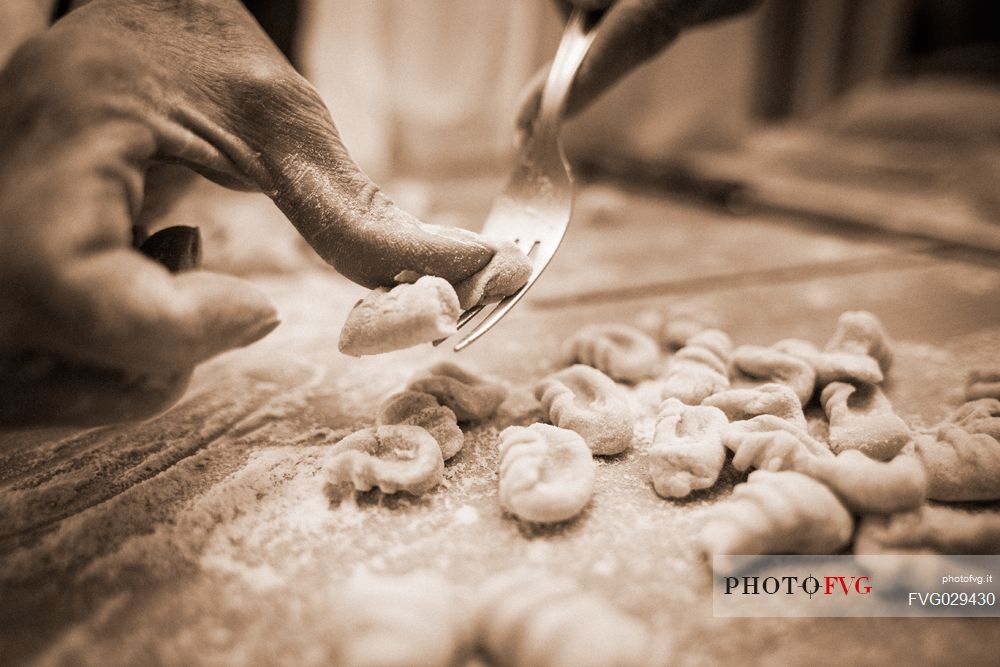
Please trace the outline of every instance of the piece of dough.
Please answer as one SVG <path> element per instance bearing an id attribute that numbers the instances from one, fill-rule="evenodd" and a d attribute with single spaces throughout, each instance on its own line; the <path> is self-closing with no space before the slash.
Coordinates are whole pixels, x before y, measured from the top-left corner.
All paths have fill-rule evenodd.
<path id="1" fill-rule="evenodd" d="M 340 641 L 328 664 L 356 667 L 449 667 L 470 651 L 472 642 L 472 626 L 467 620 L 458 596 L 452 586 L 439 575 L 427 572 L 419 572 L 404 576 L 378 576 L 362 572 L 351 577 L 340 592 L 338 637 Z"/>
<path id="2" fill-rule="evenodd" d="M 531 275 L 532 267 L 531 261 L 519 248 L 509 241 L 493 241 L 494 254 L 489 263 L 477 273 L 455 285 L 455 291 L 462 309 L 468 309 L 482 302 L 498 300 L 515 292 L 525 284 Z"/>
<path id="3" fill-rule="evenodd" d="M 876 360 L 883 374 L 887 373 L 891 367 L 894 355 L 892 343 L 881 322 L 874 314 L 866 311 L 846 311 L 839 316 L 836 330 L 826 346 L 828 352 L 843 352 L 870 356 Z"/>
<path id="4" fill-rule="evenodd" d="M 705 398 L 701 403 L 721 409 L 730 421 L 743 421 L 760 415 L 769 414 L 780 418 L 805 430 L 807 424 L 800 401 L 793 391 L 786 385 L 774 383 L 769 383 L 755 387 L 730 389 L 718 392 Z"/>
<path id="5" fill-rule="evenodd" d="M 412 284 L 400 284 L 388 290 L 384 288 L 374 289 L 352 308 L 342 328 L 338 345 L 341 352 L 353 356 L 360 356 L 378 354 L 448 337 L 457 332 L 456 324 L 460 311 L 458 299 L 452 286 L 443 278 L 424 276 Z"/>
<path id="6" fill-rule="evenodd" d="M 957 408 L 948 416 L 947 421 L 956 425 L 971 433 L 987 434 L 996 439 L 1000 439 L 1000 399 L 985 398 L 966 402 Z"/>
<path id="7" fill-rule="evenodd" d="M 464 444 L 464 435 L 458 425 L 455 413 L 450 409 L 439 404 L 434 396 L 423 392 L 413 391 L 404 391 L 391 396 L 382 403 L 376 416 L 376 425 L 408 424 L 422 427 L 434 437 L 440 447 L 444 460 L 448 460 L 460 451 Z"/>
<path id="8" fill-rule="evenodd" d="M 662 497 L 675 498 L 688 496 L 693 490 L 710 488 L 714 485 L 725 462 L 725 447 L 721 441 L 728 426 L 726 415 L 718 408 L 707 406 L 688 406 L 675 398 L 669 398 L 661 404 L 652 444 L 648 452 L 648 471 L 656 493 Z"/>
<path id="9" fill-rule="evenodd" d="M 616 455 L 629 448 L 633 439 L 633 416 L 628 397 L 622 388 L 600 371 L 588 366 L 578 364 L 555 373 L 541 380 L 533 390 L 553 425 L 572 430 L 581 435 L 595 455 Z"/>
<path id="10" fill-rule="evenodd" d="M 612 323 L 586 325 L 572 335 L 564 344 L 564 356 L 572 362 L 578 362 L 598 369 L 616 381 L 635 382 L 655 376 L 656 371 L 655 366 L 659 356 L 659 349 L 657 343 L 637 329 L 627 325 Z"/>
<path id="11" fill-rule="evenodd" d="M 500 433 L 499 499 L 502 507 L 518 518 L 530 522 L 551 523 L 569 520 L 581 512 L 591 498 L 595 476 L 595 465 L 590 449 L 580 435 L 570 430 L 544 424 L 534 424 L 528 427 L 510 426 Z"/>
<path id="12" fill-rule="evenodd" d="M 921 462 L 911 454 L 898 455 L 889 462 L 876 461 L 856 450 L 845 450 L 833 458 L 810 458 L 807 466 L 800 471 L 826 484 L 854 514 L 888 514 L 912 510 L 923 504 L 927 496 L 928 486 L 927 475 Z"/>
<path id="13" fill-rule="evenodd" d="M 958 409 L 931 434 L 921 434 L 916 437 L 916 452 L 927 471 L 929 480 L 929 499 L 948 501 L 975 501 L 1000 499 L 1000 407 L 1000 399 L 980 399 L 965 404 Z"/>
<path id="14" fill-rule="evenodd" d="M 768 470 L 800 470 L 805 467 L 807 459 L 816 458 L 832 459 L 834 455 L 829 450 L 826 445 L 813 438 L 806 429 L 779 417 L 764 414 L 748 420 L 731 422 L 724 435 L 722 443 L 734 453 L 733 464 L 738 470 L 745 470 L 751 467 Z"/>
<path id="15" fill-rule="evenodd" d="M 439 484 L 443 476 L 444 465 L 440 447 L 434 438 L 422 427 L 410 425 L 387 425 L 360 430 L 347 436 L 330 448 L 325 467 L 332 496 L 339 497 L 347 484 L 362 492 L 377 487 L 384 493 L 389 494 L 405 491 L 415 495 L 425 493 Z"/>
<path id="16" fill-rule="evenodd" d="M 715 310 L 688 303 L 671 304 L 660 310 L 647 310 L 640 313 L 636 320 L 636 326 L 659 343 L 664 349 L 675 350 L 684 346 L 690 338 L 705 330 L 722 328 L 722 318 Z"/>
<path id="17" fill-rule="evenodd" d="M 772 471 L 789 470 L 805 474 L 826 484 L 853 513 L 885 513 L 911 510 L 923 503 L 927 494 L 927 476 L 921 463 L 913 455 L 900 455 L 887 463 L 876 461 L 855 450 L 846 450 L 835 457 L 823 444 L 811 437 L 805 429 L 796 427 L 769 415 L 731 424 L 724 437 L 724 444 L 734 452 L 733 465 L 738 471 L 753 468 Z"/>
<path id="18" fill-rule="evenodd" d="M 915 511 L 887 516 L 868 516 L 861 521 L 855 541 L 854 552 L 858 554 L 904 553 L 933 553 L 977 555 L 984 554 L 1000 554 L 1000 514 L 995 511 L 971 512 L 950 507 L 925 505 Z"/>
<path id="19" fill-rule="evenodd" d="M 823 390 L 820 399 L 829 421 L 829 448 L 836 453 L 849 449 L 856 449 L 875 459 L 888 460 L 895 456 L 912 438 L 909 427 L 894 411 L 890 402 L 877 385 L 856 385 L 845 383 L 836 382 L 828 384 Z"/>
<path id="20" fill-rule="evenodd" d="M 699 405 L 704 398 L 729 387 L 729 369 L 732 353 L 732 344 L 728 335 L 718 329 L 707 329 L 690 338 L 685 346 L 676 352 L 668 364 L 661 395 L 663 399 L 676 398 L 689 405 Z"/>
<path id="21" fill-rule="evenodd" d="M 825 485 L 805 475 L 791 471 L 774 472 L 757 470 L 750 474 L 747 483 L 738 485 L 730 498 L 713 507 L 700 538 L 705 551 L 710 555 L 803 554 L 827 554 L 835 552 L 849 543 L 853 529 L 853 519 L 841 502 Z"/>
<path id="22" fill-rule="evenodd" d="M 1000 399 L 1000 368 L 981 368 L 970 371 L 966 379 L 965 397 L 967 401 L 973 401 L 978 399 L 989 398 Z"/>
<path id="23" fill-rule="evenodd" d="M 432 366 L 408 384 L 407 389 L 426 393 L 432 395 L 443 405 L 451 409 L 460 421 L 478 420 L 492 416 L 508 395 L 507 389 L 496 381 L 449 361 L 441 361 Z"/>
<path id="24" fill-rule="evenodd" d="M 800 406 L 806 405 L 814 392 L 816 379 L 816 372 L 812 365 L 800 357 L 773 348 L 753 345 L 743 345 L 734 350 L 733 359 L 735 367 L 750 377 L 763 379 L 789 387 L 799 399 Z"/>
<path id="25" fill-rule="evenodd" d="M 656 643 L 643 623 L 621 612 L 599 597 L 580 591 L 574 583 L 564 578 L 540 573 L 511 572 L 493 576 L 478 595 L 480 601 L 476 624 L 478 642 L 496 667 L 648 667 L 667 663 L 665 652 Z"/>
<path id="26" fill-rule="evenodd" d="M 772 349 L 798 357 L 812 366 L 815 372 L 815 387 L 821 388 L 832 382 L 848 382 L 862 384 L 880 384 L 884 379 L 884 375 L 876 359 L 866 354 L 851 352 L 838 352 L 832 351 L 822 352 L 811 342 L 798 339 L 785 339 L 773 344 Z"/>

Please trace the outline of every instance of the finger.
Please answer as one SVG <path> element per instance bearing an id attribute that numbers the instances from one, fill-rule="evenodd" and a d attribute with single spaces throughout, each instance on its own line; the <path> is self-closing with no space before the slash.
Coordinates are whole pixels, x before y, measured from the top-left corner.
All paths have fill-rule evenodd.
<path id="1" fill-rule="evenodd" d="M 325 108 L 313 92 L 291 107 L 291 118 L 286 118 L 281 130 L 272 133 L 260 154 L 272 181 L 268 190 L 275 202 L 319 255 L 344 276 L 368 288 L 393 285 L 395 276 L 404 271 L 439 276 L 454 284 L 474 274 L 487 264 L 493 253 L 492 248 L 470 236 L 448 236 L 440 234 L 394 204 L 352 160 Z"/>
<path id="2" fill-rule="evenodd" d="M 551 65 L 551 61 L 542 66 L 531 78 L 524 88 L 521 97 L 515 119 L 515 144 L 520 147 L 533 132 L 533 124 L 538 115 L 541 102 L 542 91 Z"/>
<path id="3" fill-rule="evenodd" d="M 494 251 L 487 245 L 467 236 L 447 235 L 420 221 L 380 194 L 368 205 L 362 196 L 360 211 L 343 211 L 336 229 L 331 229 L 327 222 L 309 217 L 296 217 L 297 222 L 311 225 L 304 234 L 316 251 L 343 275 L 368 288 L 395 285 L 395 277 L 403 272 L 439 276 L 455 284 L 481 270 L 490 260 Z"/>
<path id="4" fill-rule="evenodd" d="M 579 9 L 585 12 L 599 14 L 605 10 L 613 4 L 616 0 L 555 0 L 556 7 L 565 20 L 567 19 L 574 9 Z"/>
<path id="5" fill-rule="evenodd" d="M 568 99 L 565 114 L 571 116 L 578 113 L 630 71 L 658 54 L 676 39 L 680 32 L 690 27 L 733 15 L 758 4 L 760 0 L 618 0 L 605 12 L 591 48 L 583 62 Z"/>
<path id="6" fill-rule="evenodd" d="M 627 65 L 629 53 L 616 53 L 624 47 L 627 51 L 632 49 L 627 32 L 643 25 L 643 19 L 638 16 L 640 3 L 635 0 L 621 0 L 613 6 L 611 0 L 557 0 L 557 7 L 565 20 L 574 9 L 588 11 L 601 18 L 596 24 L 595 41 L 581 66 L 573 83 L 562 113 L 566 118 L 576 114 L 622 75 L 632 65 Z M 532 134 L 534 121 L 538 114 L 543 90 L 551 65 L 549 61 L 535 73 L 526 85 L 515 119 L 516 142 L 519 146 Z"/>
<path id="7" fill-rule="evenodd" d="M 92 426 L 150 418 L 165 410 L 182 395 L 188 384 L 191 374 L 190 367 L 164 375 L 130 374 L 121 370 L 75 363 L 36 353 L 0 354 L 0 364 L 5 380 L 5 390 L 10 392 L 0 404 L 0 428 L 27 428 L 43 426 Z"/>
<path id="8" fill-rule="evenodd" d="M 22 312 L 35 314 L 36 320 L 20 321 L 21 339 L 37 341 L 37 347 L 88 365 L 123 369 L 142 374 L 159 375 L 190 367 L 221 352 L 252 343 L 270 332 L 279 322 L 276 311 L 264 294 L 243 280 L 201 271 L 191 271 L 173 276 L 166 269 L 128 248 L 117 248 L 70 260 L 57 268 L 56 276 L 32 286 L 14 286 L 18 297 L 34 300 L 35 308 L 24 308 Z M 37 321 L 38 313 L 55 315 Z"/>
<path id="9" fill-rule="evenodd" d="M 175 53 L 179 35 L 186 49 L 181 72 L 172 59 L 143 61 L 144 69 L 159 77 L 143 122 L 155 132 L 157 156 L 187 166 L 228 187 L 255 186 L 269 195 L 321 257 L 347 277 L 365 286 L 392 285 L 394 275 L 407 270 L 440 276 L 455 283 L 479 271 L 493 255 L 485 243 L 441 237 L 393 204 L 350 158 L 320 97 L 291 67 L 238 2 L 208 3 L 198 9 L 203 20 L 193 25 L 177 7 L 150 9 L 147 3 L 114 2 L 113 26 L 124 35 L 136 25 L 156 25 L 158 30 L 130 36 L 149 47 L 107 66 L 127 69 L 132 60 L 147 58 L 159 48 L 165 53 Z M 81 42 L 105 26 L 109 19 L 96 9 L 77 14 L 75 25 L 64 24 L 63 33 L 75 27 Z M 218 32 L 205 27 L 224 26 L 231 42 L 241 44 L 238 50 L 218 49 Z M 121 80 L 147 80 L 128 70 Z"/>
<path id="10" fill-rule="evenodd" d="M 585 108 L 629 71 L 657 54 L 677 37 L 682 27 L 678 19 L 671 10 L 671 6 L 679 3 L 664 2 L 660 0 L 620 0 L 608 9 L 598 26 L 592 45 L 580 68 L 569 95 L 564 113 L 569 118 Z"/>
<path id="11" fill-rule="evenodd" d="M 532 126 L 539 110 L 542 90 L 552 62 L 548 62 L 535 73 L 524 87 L 519 104 L 515 120 L 515 143 L 520 147 L 532 132 Z M 554 5 L 564 22 L 568 20 L 572 12 L 576 9 L 580 9 L 590 14 L 595 24 L 603 13 L 615 0 L 555 0 Z"/>

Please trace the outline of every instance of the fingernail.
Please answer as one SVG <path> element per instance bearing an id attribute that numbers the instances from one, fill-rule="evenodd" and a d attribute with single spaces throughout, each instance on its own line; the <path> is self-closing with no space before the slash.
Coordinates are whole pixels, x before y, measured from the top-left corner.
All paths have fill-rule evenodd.
<path id="1" fill-rule="evenodd" d="M 263 338 L 280 325 L 281 319 L 276 314 L 270 319 L 261 321 L 245 329 L 242 334 L 234 343 L 235 346 L 242 347 L 249 345 Z"/>
<path id="2" fill-rule="evenodd" d="M 178 225 L 163 229 L 148 237 L 140 244 L 139 249 L 143 254 L 161 264 L 173 273 L 199 268 L 201 261 L 201 245 L 200 232 L 197 227 L 183 226 Z"/>

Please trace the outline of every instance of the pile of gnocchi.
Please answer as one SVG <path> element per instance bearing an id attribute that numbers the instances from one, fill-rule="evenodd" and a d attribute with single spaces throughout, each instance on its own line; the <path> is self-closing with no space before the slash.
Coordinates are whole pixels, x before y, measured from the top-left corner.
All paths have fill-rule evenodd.
<path id="1" fill-rule="evenodd" d="M 596 324 L 583 327 L 564 343 L 565 367 L 538 381 L 532 389 L 545 422 L 509 426 L 498 434 L 497 501 L 512 521 L 542 524 L 574 521 L 592 499 L 597 457 L 617 455 L 636 446 L 636 413 L 629 389 L 641 383 L 658 401 L 652 442 L 642 453 L 651 493 L 674 500 L 715 486 L 725 466 L 752 473 L 728 497 L 713 506 L 698 539 L 704 554 L 830 554 L 852 549 L 856 553 L 1000 553 L 1000 513 L 971 513 L 941 503 L 1000 500 L 1000 370 L 979 369 L 969 374 L 964 403 L 932 429 L 913 429 L 896 414 L 881 386 L 893 367 L 893 344 L 876 315 L 864 311 L 843 312 L 824 348 L 796 339 L 735 347 L 712 313 L 666 311 L 644 314 L 635 324 Z M 494 416 L 509 393 L 503 383 L 446 360 L 430 367 L 381 404 L 373 427 L 351 434 L 332 447 L 325 467 L 332 496 L 378 488 L 384 493 L 425 494 L 441 482 L 445 461 L 463 448 L 463 425 Z M 447 641 L 454 647 L 477 645 L 502 665 L 648 665 L 664 661 L 663 649 L 638 621 L 562 581 L 540 580 L 537 572 L 499 574 L 468 628 L 455 629 Z M 826 417 L 824 437 L 813 435 L 803 410 L 816 400 Z M 582 616 L 621 626 L 619 633 L 590 632 Z M 572 642 L 559 632 L 572 626 Z M 661 365 L 664 349 L 673 354 Z"/>

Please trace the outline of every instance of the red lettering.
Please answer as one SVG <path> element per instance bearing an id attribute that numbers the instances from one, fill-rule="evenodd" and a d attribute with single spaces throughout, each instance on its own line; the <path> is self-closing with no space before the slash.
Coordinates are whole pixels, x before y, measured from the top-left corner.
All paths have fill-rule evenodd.
<path id="1" fill-rule="evenodd" d="M 824 595 L 831 595 L 835 592 L 838 582 L 840 586 L 845 592 L 845 595 L 848 591 L 848 585 L 845 580 L 845 576 L 824 576 L 825 584 L 825 588 Z"/>

